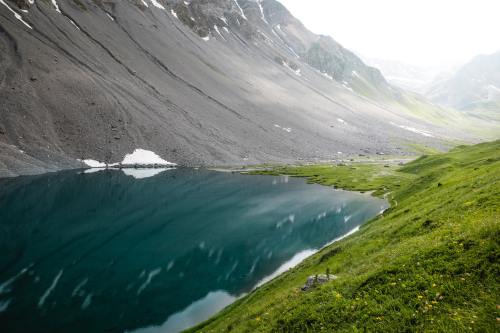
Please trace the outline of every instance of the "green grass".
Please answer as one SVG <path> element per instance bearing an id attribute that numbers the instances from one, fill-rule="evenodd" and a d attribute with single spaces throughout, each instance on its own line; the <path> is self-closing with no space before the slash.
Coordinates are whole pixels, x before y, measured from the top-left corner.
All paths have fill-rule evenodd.
<path id="1" fill-rule="evenodd" d="M 392 166 L 388 168 L 381 164 L 358 164 L 351 166 L 334 167 L 327 165 L 277 168 L 263 173 L 307 177 L 308 181 L 354 190 L 373 191 L 375 195 L 382 196 L 391 193 L 392 208 L 368 223 L 356 234 L 324 249 L 301 264 L 241 299 L 210 320 L 191 330 L 203 332 L 328 332 L 336 331 L 391 332 L 425 331 L 438 332 L 498 332 L 500 328 L 500 296 L 499 292 L 500 268 L 500 141 L 468 147 L 460 146 L 447 153 L 422 157 L 400 168 Z M 299 290 L 308 276 L 325 272 L 327 268 L 340 278 L 305 292 Z"/>
<path id="2" fill-rule="evenodd" d="M 432 147 L 427 145 L 415 143 L 407 143 L 406 146 L 410 148 L 413 151 L 419 154 L 427 155 L 431 155 L 438 154 L 444 152 Z"/>
<path id="3" fill-rule="evenodd" d="M 352 163 L 348 165 L 335 166 L 330 164 L 301 166 L 275 167 L 271 170 L 257 171 L 249 173 L 256 175 L 287 175 L 297 177 L 305 177 L 309 183 L 315 183 L 355 191 L 366 192 L 373 191 L 375 196 L 382 196 L 400 187 L 415 177 L 413 174 L 405 174 L 397 172 L 397 166 L 380 161 L 369 163 Z"/>
<path id="4" fill-rule="evenodd" d="M 463 132 L 483 140 L 498 140 L 500 137 L 500 118 L 498 115 L 498 108 L 494 105 L 488 110 L 483 109 L 474 110 L 467 112 L 449 108 L 440 107 L 430 103 L 420 96 L 410 93 L 404 93 L 398 102 L 388 102 L 389 105 L 398 110 L 405 110 L 408 114 L 420 119 L 445 128 L 452 128 Z"/>

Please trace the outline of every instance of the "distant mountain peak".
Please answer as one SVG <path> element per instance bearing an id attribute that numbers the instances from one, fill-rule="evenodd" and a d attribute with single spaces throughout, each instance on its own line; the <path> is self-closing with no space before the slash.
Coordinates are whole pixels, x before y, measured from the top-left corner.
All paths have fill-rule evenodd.
<path id="1" fill-rule="evenodd" d="M 426 93 L 427 97 L 436 103 L 451 107 L 465 111 L 482 111 L 486 110 L 495 113 L 495 117 L 500 119 L 500 84 L 500 51 L 489 55 L 479 55 L 453 73 L 450 77 L 444 80 L 437 81 Z"/>

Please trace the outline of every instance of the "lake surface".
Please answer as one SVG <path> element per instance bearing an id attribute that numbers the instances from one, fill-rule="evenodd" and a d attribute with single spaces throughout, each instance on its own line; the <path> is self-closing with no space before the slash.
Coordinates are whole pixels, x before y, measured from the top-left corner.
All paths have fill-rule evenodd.
<path id="1" fill-rule="evenodd" d="M 199 323 L 259 285 L 291 267 L 326 244 L 352 231 L 387 207 L 384 201 L 369 196 L 316 185 L 308 185 L 300 178 L 253 176 L 188 169 L 176 169 L 162 172 L 147 170 L 80 172 L 71 171 L 41 176 L 0 180 L 0 327 L 2 332 L 177 332 Z"/>

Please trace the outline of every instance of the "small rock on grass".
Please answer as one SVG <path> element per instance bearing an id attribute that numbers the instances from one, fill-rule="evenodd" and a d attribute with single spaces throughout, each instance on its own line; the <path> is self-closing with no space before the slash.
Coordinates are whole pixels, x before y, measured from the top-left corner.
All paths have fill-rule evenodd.
<path id="1" fill-rule="evenodd" d="M 306 291 L 314 287 L 314 286 L 323 284 L 332 280 L 339 278 L 335 275 L 330 274 L 328 275 L 324 274 L 321 274 L 317 275 L 309 276 L 305 284 L 301 289 L 303 290 L 301 291 Z"/>

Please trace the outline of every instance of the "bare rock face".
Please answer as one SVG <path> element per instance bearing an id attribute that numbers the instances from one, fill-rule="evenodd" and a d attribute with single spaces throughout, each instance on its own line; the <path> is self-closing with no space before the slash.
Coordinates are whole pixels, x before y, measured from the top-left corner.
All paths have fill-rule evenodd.
<path id="1" fill-rule="evenodd" d="M 28 10 L 30 6 L 30 2 L 27 0 L 15 0 L 15 2 L 18 8 L 22 10 Z"/>
<path id="2" fill-rule="evenodd" d="M 400 124 L 434 133 L 435 137 L 448 132 L 394 108 L 394 93 L 379 74 L 333 40 L 310 32 L 276 0 L 63 0 L 51 1 L 37 0 L 33 2 L 7 0 L 0 6 L 0 127 L 4 133 L 0 135 L 0 174 L 16 175 L 81 167 L 79 160 L 90 159 L 112 164 L 138 148 L 153 151 L 166 160 L 187 166 L 217 165 L 222 166 L 333 160 L 345 155 L 381 151 L 401 154 L 398 145 L 402 138 L 429 144 L 436 140 L 418 135 L 391 124 Z"/>

